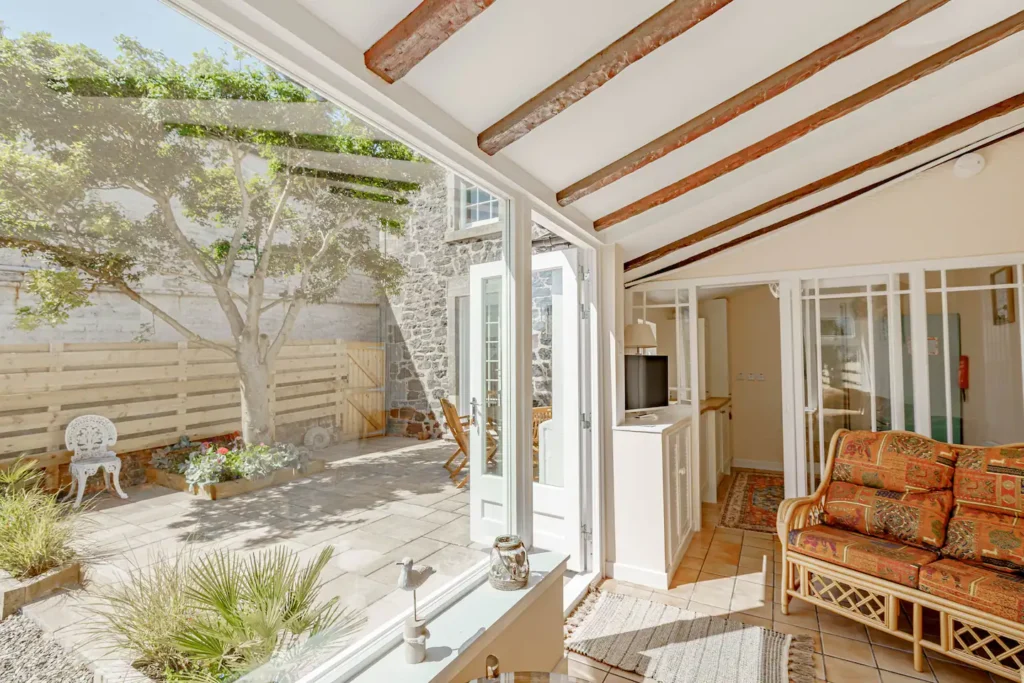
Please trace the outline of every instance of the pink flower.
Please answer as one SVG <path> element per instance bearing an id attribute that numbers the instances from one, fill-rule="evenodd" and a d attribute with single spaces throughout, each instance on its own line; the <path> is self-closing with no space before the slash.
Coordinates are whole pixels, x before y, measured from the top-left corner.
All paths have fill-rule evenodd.
<path id="1" fill-rule="evenodd" d="M 266 445 L 266 444 L 262 442 L 259 444 L 261 447 L 265 447 Z"/>
<path id="2" fill-rule="evenodd" d="M 202 442 L 201 444 L 202 448 L 207 449 L 210 447 L 210 443 L 208 442 Z"/>
<path id="3" fill-rule="evenodd" d="M 217 449 L 217 453 L 221 455 L 225 455 L 229 453 L 229 449 L 225 447 L 221 447 Z"/>

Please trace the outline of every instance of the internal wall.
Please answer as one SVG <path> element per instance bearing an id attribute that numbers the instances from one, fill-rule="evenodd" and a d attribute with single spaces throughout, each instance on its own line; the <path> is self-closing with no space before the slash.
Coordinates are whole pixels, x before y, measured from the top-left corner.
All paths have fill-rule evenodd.
<path id="1" fill-rule="evenodd" d="M 728 349 L 732 406 L 732 449 L 734 466 L 778 470 L 783 469 L 782 397 L 779 305 L 766 284 L 740 290 L 728 296 Z M 746 379 L 751 374 L 765 376 L 763 381 Z"/>
<path id="2" fill-rule="evenodd" d="M 1024 252 L 1024 228 L 1020 222 L 1024 211 L 1024 194 L 1020 186 L 1024 173 L 1024 133 L 987 147 L 981 153 L 988 163 L 982 173 L 966 180 L 953 176 L 952 161 L 817 214 L 785 228 L 667 274 L 658 279 L 711 277 L 943 258 Z"/>

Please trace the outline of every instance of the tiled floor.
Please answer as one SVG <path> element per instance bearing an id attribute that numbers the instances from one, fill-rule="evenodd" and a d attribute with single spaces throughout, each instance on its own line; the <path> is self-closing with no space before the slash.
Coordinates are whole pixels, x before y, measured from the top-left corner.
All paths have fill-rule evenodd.
<path id="1" fill-rule="evenodd" d="M 925 673 L 915 672 L 910 644 L 826 611 L 817 609 L 799 600 L 790 600 L 790 615 L 782 615 L 780 607 L 781 552 L 776 535 L 717 527 L 721 506 L 704 504 L 703 509 L 703 529 L 694 538 L 668 590 L 655 590 L 610 579 L 603 582 L 602 589 L 631 595 L 796 635 L 807 635 L 813 639 L 817 680 L 833 683 L 910 683 L 923 680 L 941 683 L 1006 682 L 1003 678 L 961 665 L 934 653 L 928 653 Z M 578 655 L 569 654 L 555 670 L 592 683 L 618 683 L 643 680 L 635 674 L 616 670 Z M 719 500 L 723 500 L 729 483 L 726 478 L 720 487 Z"/>
<path id="2" fill-rule="evenodd" d="M 127 501 L 100 494 L 90 512 L 82 544 L 87 559 L 85 586 L 32 603 L 23 610 L 65 645 L 74 648 L 89 647 L 96 637 L 89 632 L 94 617 L 87 608 L 98 587 L 123 579 L 132 567 L 149 566 L 189 547 L 202 552 L 222 547 L 247 553 L 281 545 L 297 550 L 302 561 L 313 557 L 330 544 L 336 555 L 322 575 L 326 583 L 320 595 L 334 597 L 366 618 L 360 633 L 377 626 L 409 606 L 409 596 L 397 590 L 398 560 L 408 555 L 437 569 L 421 591 L 421 596 L 446 583 L 487 556 L 487 551 L 469 541 L 468 491 L 454 488 L 442 466 L 454 447 L 446 442 L 415 442 L 402 438 L 381 438 L 337 446 L 316 456 L 329 460 L 326 472 L 285 485 L 219 501 L 208 501 L 154 485 L 129 488 Z"/>

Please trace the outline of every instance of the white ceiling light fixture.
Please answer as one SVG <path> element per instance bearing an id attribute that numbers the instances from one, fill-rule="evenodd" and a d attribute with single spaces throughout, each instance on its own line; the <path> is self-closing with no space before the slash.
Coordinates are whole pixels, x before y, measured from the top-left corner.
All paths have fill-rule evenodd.
<path id="1" fill-rule="evenodd" d="M 953 165 L 953 172 L 956 177 L 962 179 L 967 179 L 975 176 L 982 172 L 986 164 L 985 158 L 980 153 L 974 152 L 970 152 L 957 158 Z"/>

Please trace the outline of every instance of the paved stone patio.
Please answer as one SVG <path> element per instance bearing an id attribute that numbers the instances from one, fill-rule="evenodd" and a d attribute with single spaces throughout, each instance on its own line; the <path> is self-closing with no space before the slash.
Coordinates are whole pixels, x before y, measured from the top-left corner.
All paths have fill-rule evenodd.
<path id="1" fill-rule="evenodd" d="M 313 558 L 328 544 L 336 554 L 322 575 L 324 598 L 335 596 L 364 619 L 358 633 L 366 633 L 410 606 L 410 596 L 396 589 L 398 567 L 394 563 L 407 556 L 434 567 L 437 572 L 418 593 L 421 599 L 488 556 L 488 548 L 469 542 L 469 492 L 454 488 L 442 466 L 454 447 L 445 441 L 416 442 L 405 438 L 386 437 L 335 446 L 316 455 L 329 461 L 323 473 L 280 486 L 221 501 L 209 501 L 154 485 L 129 488 L 127 501 L 100 494 L 89 512 L 82 547 L 87 559 L 84 587 L 44 599 L 24 608 L 24 612 L 67 647 L 77 650 L 86 660 L 122 667 L 123 657 L 103 652 L 93 631 L 97 621 L 87 608 L 98 587 L 125 579 L 131 569 L 166 560 L 188 547 L 202 552 L 223 548 L 249 553 L 281 545 L 297 550 L 302 561 Z"/>

